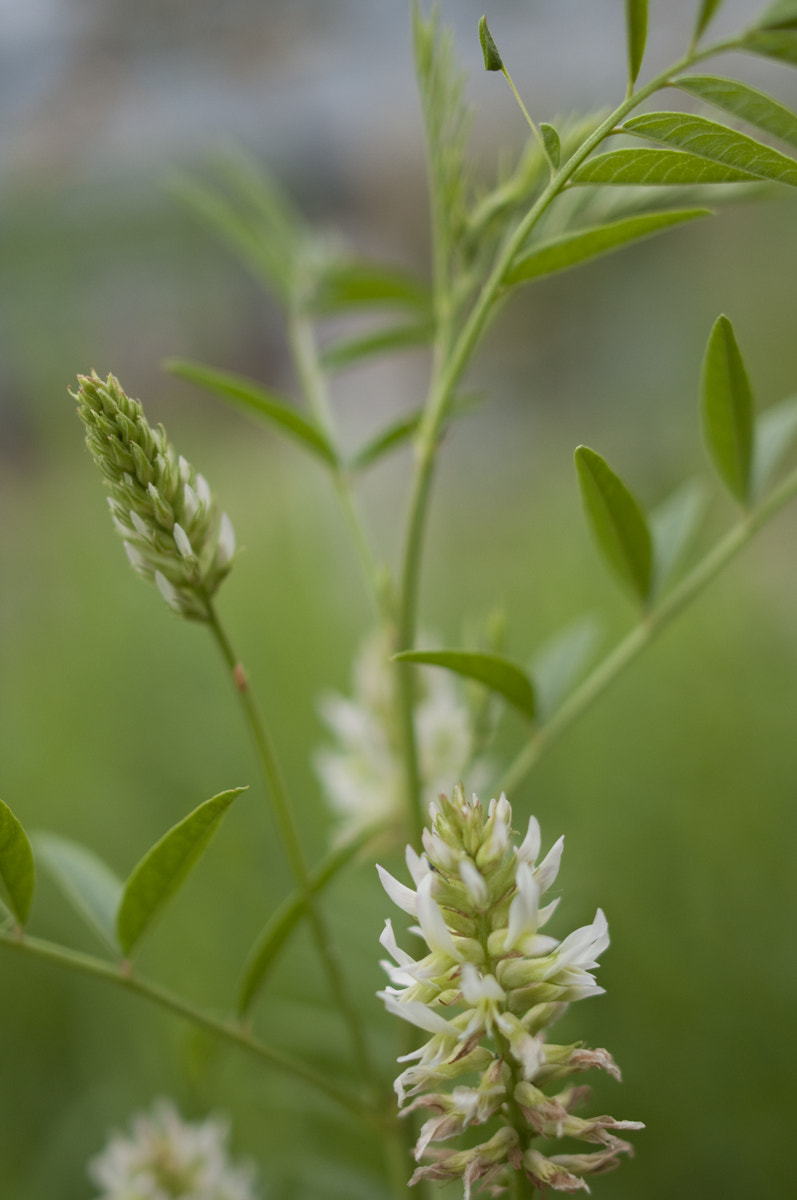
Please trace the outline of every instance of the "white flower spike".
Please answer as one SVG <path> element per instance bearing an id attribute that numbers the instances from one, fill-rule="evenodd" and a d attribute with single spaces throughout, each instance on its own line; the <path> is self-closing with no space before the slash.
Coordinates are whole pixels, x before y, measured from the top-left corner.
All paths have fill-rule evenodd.
<path id="1" fill-rule="evenodd" d="M 620 1078 L 609 1052 L 547 1043 L 543 1034 L 570 1002 L 602 991 L 590 973 L 609 943 L 608 924 L 600 908 L 592 922 L 559 941 L 538 931 L 553 913 L 556 901 L 540 908 L 540 897 L 556 879 L 564 846 L 561 837 L 538 865 L 542 837 L 534 817 L 519 848 L 512 847 L 512 812 L 505 796 L 491 802 L 486 812 L 475 795 L 469 801 L 459 787 L 430 806 L 431 828 L 424 831 L 424 856 L 407 849 L 407 865 L 416 886 L 414 892 L 379 867 L 380 878 L 391 899 L 419 920 L 413 931 L 425 939 L 429 952 L 416 961 L 399 946 L 389 920 L 380 941 L 395 962 L 383 962 L 392 984 L 379 994 L 389 1011 L 432 1035 L 423 1047 L 399 1060 L 408 1064 L 394 1083 L 402 1111 L 430 1110 L 415 1147 L 416 1162 L 430 1156 L 409 1181 L 461 1179 L 466 1200 L 477 1182 L 497 1197 L 511 1190 L 518 1171 L 540 1191 L 589 1191 L 586 1176 L 614 1168 L 633 1149 L 616 1132 L 642 1128 L 641 1124 L 607 1117 L 580 1118 L 572 1112 L 590 1089 L 572 1086 L 551 1095 L 542 1089 L 571 1074 L 598 1067 Z M 593 1153 L 547 1156 L 531 1143 L 539 1137 L 598 1143 Z M 438 1145 L 488 1121 L 499 1128 L 486 1141 L 463 1151 Z"/>

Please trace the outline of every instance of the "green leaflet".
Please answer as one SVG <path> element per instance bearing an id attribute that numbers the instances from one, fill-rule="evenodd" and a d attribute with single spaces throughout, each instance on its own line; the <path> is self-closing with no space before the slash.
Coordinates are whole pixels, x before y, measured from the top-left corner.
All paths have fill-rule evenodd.
<path id="1" fill-rule="evenodd" d="M 643 148 L 629 148 L 610 152 L 590 158 L 575 172 L 571 182 L 575 184 L 660 185 L 664 186 L 748 182 L 757 182 L 758 177 L 748 172 L 711 161 L 693 154 L 674 150 Z"/>
<path id="2" fill-rule="evenodd" d="M 246 788 L 236 788 L 219 794 L 202 804 L 165 834 L 145 855 L 133 870 L 125 885 L 117 916 L 116 927 L 119 942 L 125 955 L 129 954 L 158 915 L 165 904 L 181 885 L 191 868 L 201 855 L 231 803 Z"/>
<path id="3" fill-rule="evenodd" d="M 696 22 L 694 36 L 695 40 L 699 39 L 711 20 L 713 16 L 720 6 L 723 0 L 702 0 Z"/>
<path id="4" fill-rule="evenodd" d="M 382 306 L 414 309 L 428 315 L 431 310 L 428 288 L 424 282 L 405 271 L 356 261 L 331 264 L 324 270 L 311 306 L 313 313 L 324 315 L 366 307 Z"/>
<path id="5" fill-rule="evenodd" d="M 515 264 L 504 281 L 509 285 L 525 282 L 566 269 L 620 248 L 625 244 L 645 238 L 679 224 L 701 217 L 711 215 L 711 211 L 706 209 L 689 209 L 640 215 L 562 235 L 548 242 L 535 247 Z"/>
<path id="6" fill-rule="evenodd" d="M 561 146 L 559 136 L 556 130 L 552 125 L 542 122 L 539 127 L 541 136 L 547 153 L 555 170 L 559 167 L 561 158 Z"/>
<path id="7" fill-rule="evenodd" d="M 721 77 L 696 75 L 676 77 L 675 82 L 679 88 L 754 125 L 768 133 L 797 147 L 797 115 L 768 95 L 735 80 Z"/>
<path id="8" fill-rule="evenodd" d="M 111 951 L 118 954 L 119 950 L 115 921 L 123 888 L 122 882 L 102 860 L 87 848 L 65 837 L 49 832 L 39 832 L 33 836 L 33 845 L 38 859 L 74 909 Z"/>
<path id="9" fill-rule="evenodd" d="M 752 468 L 751 495 L 753 499 L 759 500 L 797 437 L 797 396 L 792 396 L 762 413 L 756 421 L 754 454 Z"/>
<path id="10" fill-rule="evenodd" d="M 630 119 L 622 126 L 626 132 L 666 143 L 688 152 L 760 178 L 797 186 L 797 161 L 733 129 L 696 115 L 674 112 L 654 112 Z"/>
<path id="11" fill-rule="evenodd" d="M 586 616 L 578 619 L 557 632 L 535 652 L 530 669 L 541 714 L 546 718 L 554 711 L 583 671 L 599 640 L 600 628 L 594 617 Z"/>
<path id="12" fill-rule="evenodd" d="M 354 455 L 349 464 L 350 469 L 357 472 L 364 470 L 372 465 L 385 455 L 398 448 L 412 437 L 417 429 L 423 415 L 423 408 L 415 409 L 409 416 L 400 418 L 370 440 Z"/>
<path id="13" fill-rule="evenodd" d="M 625 0 L 626 32 L 629 91 L 633 86 L 639 74 L 644 54 L 647 35 L 648 11 L 648 0 Z"/>
<path id="14" fill-rule="evenodd" d="M 693 540 L 705 508 L 705 496 L 703 487 L 697 481 L 691 481 L 677 489 L 649 514 L 649 523 L 653 547 L 653 574 L 654 578 L 652 592 L 657 595 L 664 589 L 681 563 Z"/>
<path id="15" fill-rule="evenodd" d="M 751 477 L 754 447 L 754 422 L 752 393 L 742 358 L 735 339 L 732 326 L 727 317 L 720 315 L 712 329 L 703 362 L 701 381 L 701 405 L 704 437 L 710 456 L 719 475 L 735 498 L 744 505 L 749 501 L 751 492 Z"/>
<path id="16" fill-rule="evenodd" d="M 337 465 L 337 459 L 334 451 L 320 429 L 277 397 L 246 378 L 233 373 L 213 369 L 197 363 L 177 359 L 166 362 L 167 369 L 178 376 L 216 393 L 247 411 L 278 427 L 282 432 L 330 465 Z"/>
<path id="17" fill-rule="evenodd" d="M 583 445 L 577 448 L 574 456 L 586 515 L 596 543 L 613 571 L 643 605 L 649 599 L 652 581 L 652 541 L 645 517 L 639 505 L 623 483 L 598 453 Z"/>
<path id="18" fill-rule="evenodd" d="M 480 19 L 478 28 L 480 44 L 482 51 L 485 70 L 492 72 L 502 71 L 504 65 L 499 51 L 488 26 L 486 17 L 484 14 Z"/>
<path id="19" fill-rule="evenodd" d="M 35 876 L 33 856 L 28 839 L 21 824 L 6 804 L 0 799 L 0 877 L 4 886 L 10 907 L 19 925 L 24 925 L 29 913 L 34 892 Z"/>
<path id="20" fill-rule="evenodd" d="M 772 30 L 749 34 L 745 39 L 740 48 L 784 62 L 790 65 L 797 65 L 797 31 L 784 30 L 780 31 Z"/>
<path id="21" fill-rule="evenodd" d="M 337 370 L 382 354 L 410 349 L 430 343 L 434 335 L 434 325 L 430 322 L 422 322 L 404 323 L 334 343 L 326 347 L 321 354 L 321 361 L 327 370 Z"/>
<path id="22" fill-rule="evenodd" d="M 265 925 L 248 956 L 238 994 L 237 1011 L 239 1017 L 245 1016 L 263 985 L 270 969 L 279 953 L 305 913 L 304 897 L 295 891 L 282 902 Z M 317 895 L 354 857 L 361 848 L 377 831 L 373 827 L 347 842 L 332 853 L 310 876 L 311 891 Z"/>
<path id="23" fill-rule="evenodd" d="M 767 7 L 755 23 L 755 28 L 766 29 L 790 29 L 797 28 L 797 0 L 777 0 Z"/>
<path id="24" fill-rule="evenodd" d="M 521 667 L 504 657 L 483 652 L 453 650 L 431 651 L 416 650 L 401 652 L 393 656 L 395 660 L 442 667 L 462 676 L 481 683 L 498 693 L 529 719 L 535 716 L 535 700 L 533 684 Z"/>

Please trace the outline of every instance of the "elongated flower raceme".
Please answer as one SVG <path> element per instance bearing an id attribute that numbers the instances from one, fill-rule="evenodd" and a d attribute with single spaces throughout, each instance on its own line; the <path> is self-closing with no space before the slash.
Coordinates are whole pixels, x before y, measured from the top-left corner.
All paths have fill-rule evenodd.
<path id="1" fill-rule="evenodd" d="M 535 1189 L 569 1192 L 589 1189 L 585 1177 L 615 1168 L 619 1155 L 633 1148 L 617 1134 L 643 1125 L 606 1116 L 583 1118 L 573 1113 L 590 1088 L 569 1086 L 551 1091 L 564 1077 L 598 1067 L 619 1078 L 619 1072 L 609 1052 L 547 1042 L 544 1031 L 572 1001 L 603 992 L 591 974 L 609 941 L 607 922 L 600 908 L 592 922 L 560 941 L 540 932 L 558 903 L 539 904 L 557 876 L 563 845 L 561 837 L 540 862 L 540 826 L 532 816 L 522 843 L 513 845 L 511 808 L 504 795 L 485 809 L 475 795 L 468 801 L 460 787 L 430 806 L 431 828 L 424 831 L 424 852 L 420 857 L 408 846 L 407 865 L 415 885 L 412 890 L 378 867 L 385 890 L 398 907 L 418 919 L 413 931 L 424 938 L 429 952 L 416 961 L 398 945 L 389 919 L 381 939 L 394 962 L 383 962 L 392 984 L 379 994 L 388 1009 L 431 1035 L 424 1046 L 399 1061 L 409 1063 L 394 1083 L 403 1112 L 429 1111 L 414 1152 L 419 1163 L 426 1154 L 432 1161 L 418 1168 L 410 1181 L 463 1179 L 465 1200 L 478 1180 L 498 1196 L 509 1187 L 513 1172 L 521 1172 Z M 543 1154 L 533 1143 L 536 1139 L 576 1139 L 599 1147 L 588 1153 Z M 485 1140 L 463 1151 L 435 1146 L 485 1123 Z"/>
<path id="2" fill-rule="evenodd" d="M 78 413 L 86 427 L 86 442 L 106 480 L 112 517 L 135 571 L 146 579 L 154 580 L 167 603 L 182 616 L 207 621 L 211 598 L 230 569 L 235 549 L 235 537 L 228 515 L 219 513 L 206 481 L 170 444 L 163 426 L 151 427 L 139 402 L 128 397 L 112 374 L 104 381 L 93 372 L 90 376 L 78 376 L 78 390 L 72 394 L 78 402 Z"/>
<path id="3" fill-rule="evenodd" d="M 113 1132 L 103 1152 L 89 1163 L 88 1171 L 91 1179 L 101 1190 L 98 1200 L 257 1200 L 252 1166 L 231 1162 L 228 1149 L 229 1128 L 226 1120 L 212 1116 L 198 1122 L 186 1122 L 170 1101 L 160 1100 L 153 1105 L 151 1111 L 137 1114 L 132 1121 L 129 1133 Z"/>

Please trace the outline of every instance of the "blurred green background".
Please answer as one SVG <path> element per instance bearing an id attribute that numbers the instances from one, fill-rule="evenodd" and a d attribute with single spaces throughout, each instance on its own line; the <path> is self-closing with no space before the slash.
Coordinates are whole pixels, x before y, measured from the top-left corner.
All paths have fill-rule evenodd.
<path id="1" fill-rule="evenodd" d="M 313 860 L 323 854 L 331 828 L 309 758 L 324 736 L 315 705 L 324 688 L 348 689 L 351 655 L 372 617 L 325 477 L 296 451 L 160 371 L 166 355 L 193 356 L 288 390 L 293 385 L 275 307 L 167 190 L 173 168 L 202 166 L 222 141 L 238 140 L 271 164 L 309 215 L 367 252 L 422 269 L 427 236 L 421 134 L 412 94 L 406 6 L 397 1 L 376 14 L 367 3 L 203 6 L 55 3 L 3 9 L 7 112 L 0 205 L 0 458 L 0 792 L 28 829 L 47 828 L 88 843 L 124 874 L 170 823 L 223 787 L 252 783 L 142 955 L 142 969 L 223 1014 L 251 939 L 291 884 L 223 670 L 204 631 L 180 623 L 128 569 L 66 390 L 79 370 L 114 371 L 214 486 L 245 548 L 219 604 L 271 720 Z M 572 1008 L 557 1034 L 609 1047 L 625 1071 L 623 1087 L 596 1078 L 594 1110 L 647 1122 L 635 1160 L 592 1188 L 606 1198 L 781 1197 L 791 1189 L 796 1054 L 788 1031 L 797 1001 L 796 910 L 797 510 L 781 516 L 549 755 L 513 801 L 519 827 L 535 811 L 547 845 L 565 832 L 559 936 L 605 908 L 614 940 L 599 974 L 608 995 Z M 509 616 L 508 652 L 522 660 L 567 621 L 587 611 L 601 618 L 604 650 L 632 623 L 632 610 L 605 575 L 585 532 L 570 457 L 580 441 L 601 451 L 649 506 L 694 474 L 709 480 L 698 431 L 696 392 L 702 349 L 717 312 L 732 317 L 762 407 L 797 390 L 797 208 L 783 197 L 727 208 L 715 219 L 523 292 L 492 330 L 470 378 L 490 399 L 460 424 L 444 447 L 425 562 L 423 624 L 455 644 L 500 601 Z M 230 1111 L 236 1148 L 258 1162 L 265 1197 L 384 1197 L 379 1154 L 371 1138 L 306 1089 L 214 1045 L 137 999 L 4 951 L 0 987 L 0 1186 L 13 1200 L 88 1200 L 85 1165 L 107 1134 L 157 1095 L 174 1095 L 188 1115 Z M 621 5 L 563 3 L 539 14 L 496 0 L 489 20 L 513 50 L 512 73 L 542 120 L 576 102 L 589 107 L 615 95 L 622 74 Z M 303 936 L 281 964 L 256 1020 L 263 1037 L 345 1077 L 351 1067 Z M 359 864 L 327 899 L 369 1030 L 390 1073 L 394 1030 L 372 994 L 382 983 L 377 938 L 388 909 L 371 864 Z M 421 399 L 424 360 L 410 356 L 341 376 L 335 398 L 349 443 Z M 395 561 L 409 462 L 402 454 L 367 477 L 363 490 L 373 536 L 386 560 Z M 497 145 L 523 136 L 500 81 L 474 73 L 477 150 L 489 163 Z M 43 878 L 31 927 L 43 936 L 97 950 Z M 651 54 L 665 56 L 689 27 L 693 5 L 681 2 L 658 14 Z M 469 68 L 477 73 L 476 5 L 443 3 Z M 797 89 L 786 70 L 738 63 L 739 71 L 794 105 Z M 702 540 L 705 547 L 734 517 L 715 486 Z M 524 730 L 510 718 L 502 736 L 508 751 L 519 747 Z M 759 7 L 729 3 L 728 22 Z"/>

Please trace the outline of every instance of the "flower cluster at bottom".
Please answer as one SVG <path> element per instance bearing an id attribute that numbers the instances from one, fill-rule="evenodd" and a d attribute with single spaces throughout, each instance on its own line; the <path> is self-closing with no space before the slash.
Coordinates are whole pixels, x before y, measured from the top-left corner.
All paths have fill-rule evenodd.
<path id="1" fill-rule="evenodd" d="M 253 1169 L 247 1164 L 231 1164 L 228 1153 L 228 1124 L 217 1116 L 193 1123 L 184 1121 L 170 1101 L 160 1100 L 153 1105 L 151 1112 L 138 1114 L 131 1120 L 131 1134 L 113 1133 L 105 1149 L 89 1163 L 89 1178 L 102 1189 L 99 1200 L 256 1200 Z"/>
<path id="2" fill-rule="evenodd" d="M 394 1084 L 405 1114 L 421 1108 L 431 1114 L 421 1128 L 415 1151 L 416 1162 L 426 1156 L 432 1160 L 417 1169 L 411 1181 L 463 1179 L 466 1200 L 477 1180 L 500 1196 L 514 1172 L 523 1172 L 534 1187 L 566 1192 L 589 1190 L 585 1177 L 617 1167 L 619 1154 L 633 1151 L 617 1132 L 644 1127 L 640 1123 L 601 1116 L 583 1119 L 572 1112 L 590 1089 L 571 1085 L 552 1095 L 546 1088 L 569 1075 L 598 1067 L 619 1078 L 619 1072 L 609 1052 L 546 1042 L 544 1032 L 571 1001 L 602 992 L 591 973 L 609 942 L 607 922 L 600 909 L 591 925 L 580 928 L 560 942 L 540 932 L 558 901 L 540 907 L 540 899 L 557 876 L 563 845 L 561 838 L 539 863 L 540 829 L 533 816 L 521 845 L 512 846 L 512 811 L 504 795 L 485 809 L 475 795 L 470 801 L 459 787 L 430 806 L 431 828 L 424 831 L 424 855 L 407 848 L 407 865 L 416 887 L 412 890 L 378 867 L 384 888 L 395 903 L 419 921 L 412 931 L 423 936 L 429 952 L 417 961 L 399 947 L 388 919 L 381 940 L 395 962 L 383 962 L 393 984 L 378 994 L 389 1010 L 432 1035 L 426 1044 L 400 1061 L 410 1063 Z M 531 1143 L 536 1139 L 572 1138 L 598 1146 L 594 1152 L 545 1155 Z M 433 1146 L 490 1121 L 490 1137 L 469 1149 L 455 1150 Z"/>

